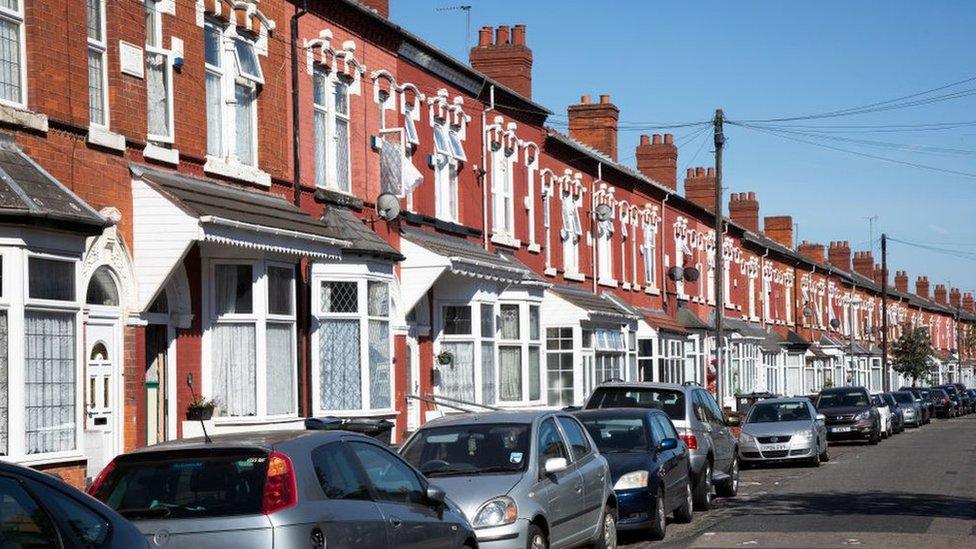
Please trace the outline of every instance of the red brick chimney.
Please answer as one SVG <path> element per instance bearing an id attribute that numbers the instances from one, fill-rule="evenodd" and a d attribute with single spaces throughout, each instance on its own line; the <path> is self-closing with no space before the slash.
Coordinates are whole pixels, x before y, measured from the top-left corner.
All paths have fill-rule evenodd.
<path id="1" fill-rule="evenodd" d="M 851 271 L 851 249 L 848 241 L 833 241 L 829 243 L 828 256 L 828 262 L 833 266 L 847 272 Z"/>
<path id="2" fill-rule="evenodd" d="M 672 134 L 655 134 L 652 139 L 649 135 L 641 135 L 639 144 L 636 148 L 636 165 L 639 172 L 672 190 L 677 190 L 677 148 L 674 144 Z"/>
<path id="3" fill-rule="evenodd" d="M 360 4 L 364 5 L 364 6 L 373 10 L 383 17 L 389 19 L 389 0 L 358 0 Z"/>
<path id="4" fill-rule="evenodd" d="M 609 95 L 601 95 L 598 103 L 592 104 L 589 96 L 583 95 L 580 104 L 568 106 L 569 129 L 570 137 L 608 156 L 613 160 L 617 161 L 617 142 L 619 109 L 611 103 Z"/>
<path id="5" fill-rule="evenodd" d="M 972 293 L 968 292 L 963 294 L 962 303 L 962 307 L 965 311 L 972 312 L 976 312 L 976 302 Z"/>
<path id="6" fill-rule="evenodd" d="M 962 304 L 962 296 L 961 291 L 957 288 L 951 288 L 949 294 L 949 302 L 952 307 L 957 309 L 961 308 Z"/>
<path id="7" fill-rule="evenodd" d="M 876 284 L 881 285 L 888 280 L 887 272 L 883 273 L 881 265 L 875 263 L 873 270 L 873 278 Z"/>
<path id="8" fill-rule="evenodd" d="M 532 51 L 526 45 L 526 25 L 514 25 L 510 34 L 508 25 L 499 26 L 496 30 L 492 41 L 492 29 L 489 25 L 479 30 L 479 44 L 470 50 L 470 63 L 473 68 L 527 98 L 531 98 L 532 68 L 533 60 Z"/>
<path id="9" fill-rule="evenodd" d="M 715 199 L 716 181 L 714 168 L 695 167 L 697 168 L 688 168 L 684 183 L 685 197 L 692 202 L 710 211 L 714 210 Z"/>
<path id="10" fill-rule="evenodd" d="M 895 288 L 900 292 L 905 293 L 909 293 L 908 287 L 908 283 L 909 279 L 906 271 L 896 271 L 894 280 L 895 282 Z"/>
<path id="11" fill-rule="evenodd" d="M 805 240 L 799 244 L 798 249 L 799 254 L 810 260 L 821 264 L 825 262 L 825 254 L 824 245 L 817 243 L 812 243 Z"/>
<path id="12" fill-rule="evenodd" d="M 760 205 L 755 192 L 745 192 L 741 193 L 731 193 L 728 207 L 729 217 L 735 223 L 754 233 L 759 233 L 759 215 Z"/>
<path id="13" fill-rule="evenodd" d="M 852 259 L 853 270 L 866 278 L 873 279 L 873 255 L 871 251 L 858 251 L 853 253 L 853 261 Z"/>
<path id="14" fill-rule="evenodd" d="M 776 242 L 792 250 L 793 248 L 793 224 L 791 216 L 768 216 L 764 218 L 764 231 L 766 236 Z"/>
<path id="15" fill-rule="evenodd" d="M 916 282 L 916 291 L 915 293 L 917 296 L 927 300 L 930 299 L 930 284 L 927 276 L 918 276 Z"/>
<path id="16" fill-rule="evenodd" d="M 935 288 L 934 295 L 934 299 L 938 304 L 948 305 L 947 290 L 944 284 L 937 284 Z"/>

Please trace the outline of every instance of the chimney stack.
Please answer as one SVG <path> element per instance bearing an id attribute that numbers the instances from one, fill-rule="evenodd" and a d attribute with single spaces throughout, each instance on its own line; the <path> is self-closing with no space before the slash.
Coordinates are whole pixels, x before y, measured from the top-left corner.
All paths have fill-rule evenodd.
<path id="1" fill-rule="evenodd" d="M 744 192 L 742 193 L 731 193 L 728 208 L 728 213 L 731 220 L 735 223 L 754 233 L 759 234 L 759 215 L 760 205 L 755 192 Z"/>
<path id="2" fill-rule="evenodd" d="M 828 262 L 833 266 L 847 272 L 851 272 L 851 249 L 848 241 L 832 241 L 829 246 L 828 253 Z"/>
<path id="3" fill-rule="evenodd" d="M 359 3 L 376 12 L 384 18 L 389 19 L 389 0 L 359 0 Z"/>
<path id="4" fill-rule="evenodd" d="M 854 271 L 868 279 L 873 279 L 873 255 L 871 251 L 858 251 L 853 254 L 852 266 Z"/>
<path id="5" fill-rule="evenodd" d="M 937 284 L 935 288 L 934 294 L 934 298 L 937 303 L 944 305 L 948 305 L 947 290 L 944 284 Z"/>
<path id="6" fill-rule="evenodd" d="M 824 245 L 817 243 L 812 243 L 805 240 L 799 244 L 798 249 L 799 254 L 814 262 L 822 264 L 825 263 L 825 254 Z"/>
<path id="7" fill-rule="evenodd" d="M 640 136 L 640 142 L 636 149 L 636 165 L 639 172 L 674 191 L 677 191 L 677 148 L 674 143 L 672 134 L 656 134 L 651 137 L 645 134 Z"/>
<path id="8" fill-rule="evenodd" d="M 974 300 L 974 296 L 971 292 L 967 292 L 963 294 L 962 303 L 962 308 L 966 311 L 973 313 L 976 313 L 976 300 Z"/>
<path id="9" fill-rule="evenodd" d="M 715 168 L 696 167 L 687 169 L 686 176 L 684 183 L 685 197 L 692 202 L 710 211 L 714 211 L 716 185 Z"/>
<path id="10" fill-rule="evenodd" d="M 531 76 L 533 60 L 532 51 L 526 45 L 526 25 L 518 24 L 510 29 L 507 25 L 500 25 L 496 30 L 489 26 L 480 28 L 478 45 L 470 50 L 470 63 L 473 68 L 527 98 L 531 99 Z M 491 39 L 494 29 L 494 40 Z"/>
<path id="11" fill-rule="evenodd" d="M 609 95 L 601 95 L 598 103 L 592 103 L 589 96 L 583 95 L 579 104 L 568 106 L 569 130 L 570 137 L 610 157 L 613 161 L 617 161 L 617 142 L 619 109 L 611 103 Z"/>
<path id="12" fill-rule="evenodd" d="M 961 291 L 957 288 L 951 288 L 949 294 L 949 303 L 953 308 L 960 309 L 962 305 L 962 296 Z"/>
<path id="13" fill-rule="evenodd" d="M 793 224 L 791 216 L 768 216 L 764 218 L 764 231 L 766 236 L 774 241 L 791 250 L 793 249 Z"/>
<path id="14" fill-rule="evenodd" d="M 909 279 L 906 271 L 896 271 L 895 276 L 895 288 L 900 292 L 905 294 L 909 293 L 908 286 Z"/>
<path id="15" fill-rule="evenodd" d="M 918 276 L 916 282 L 916 295 L 919 297 L 927 300 L 930 299 L 930 284 L 927 276 Z"/>
<path id="16" fill-rule="evenodd" d="M 882 268 L 880 264 L 875 264 L 873 271 L 873 278 L 876 284 L 882 285 L 888 281 L 888 272 L 882 272 Z M 890 287 L 890 284 L 887 285 Z"/>

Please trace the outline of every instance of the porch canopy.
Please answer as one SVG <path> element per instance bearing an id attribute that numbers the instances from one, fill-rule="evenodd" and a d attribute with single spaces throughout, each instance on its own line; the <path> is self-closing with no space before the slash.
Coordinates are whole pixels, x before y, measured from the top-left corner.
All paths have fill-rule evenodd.
<path id="1" fill-rule="evenodd" d="M 673 318 L 662 310 L 646 308 L 638 308 L 637 310 L 644 321 L 653 329 L 660 332 L 666 332 L 675 335 L 682 336 L 686 336 L 690 333 L 677 318 Z"/>
<path id="2" fill-rule="evenodd" d="M 554 295 L 566 303 L 580 310 L 588 320 L 614 321 L 623 324 L 638 320 L 640 315 L 612 297 L 607 292 L 595 293 L 584 289 L 558 285 L 553 285 L 548 289 Z"/>
<path id="3" fill-rule="evenodd" d="M 134 270 L 139 281 L 138 301 L 142 311 L 148 307 L 195 242 L 211 242 L 243 248 L 318 258 L 340 259 L 342 249 L 353 248 L 353 243 L 341 227 L 327 224 L 312 217 L 282 197 L 271 193 L 245 189 L 214 181 L 154 169 L 145 165 L 132 164 L 133 230 L 137 247 Z"/>

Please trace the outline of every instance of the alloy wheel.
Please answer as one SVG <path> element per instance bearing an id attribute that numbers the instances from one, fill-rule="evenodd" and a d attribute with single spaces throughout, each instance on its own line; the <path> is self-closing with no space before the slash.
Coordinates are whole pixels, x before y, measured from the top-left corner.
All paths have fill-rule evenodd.
<path id="1" fill-rule="evenodd" d="M 617 545 L 617 534 L 616 523 L 612 514 L 609 509 L 605 513 L 603 527 L 603 538 L 604 542 L 603 547 L 605 549 L 615 549 Z"/>
<path id="2" fill-rule="evenodd" d="M 531 549 L 547 549 L 546 544 L 544 537 L 540 534 L 536 534 L 532 539 L 531 545 Z"/>
<path id="3" fill-rule="evenodd" d="M 713 484 L 712 471 L 712 467 L 710 463 L 706 465 L 706 468 L 703 472 L 704 476 L 706 500 L 710 503 L 714 499 L 713 494 L 714 488 Z"/>
<path id="4" fill-rule="evenodd" d="M 666 529 L 666 522 L 665 501 L 662 492 L 658 496 L 656 505 L 657 519 L 659 525 L 662 532 Z"/>

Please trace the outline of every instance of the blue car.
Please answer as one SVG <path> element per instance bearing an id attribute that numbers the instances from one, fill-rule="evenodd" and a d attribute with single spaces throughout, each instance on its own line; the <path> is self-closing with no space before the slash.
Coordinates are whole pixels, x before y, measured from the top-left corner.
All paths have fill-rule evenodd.
<path id="1" fill-rule="evenodd" d="M 618 530 L 646 530 L 652 539 L 663 539 L 666 528 L 666 516 L 673 512 L 676 522 L 691 522 L 693 506 L 689 453 L 677 433 L 669 417 L 658 409 L 616 408 L 574 412 L 576 416 L 583 424 L 608 462 L 618 504 Z"/>

